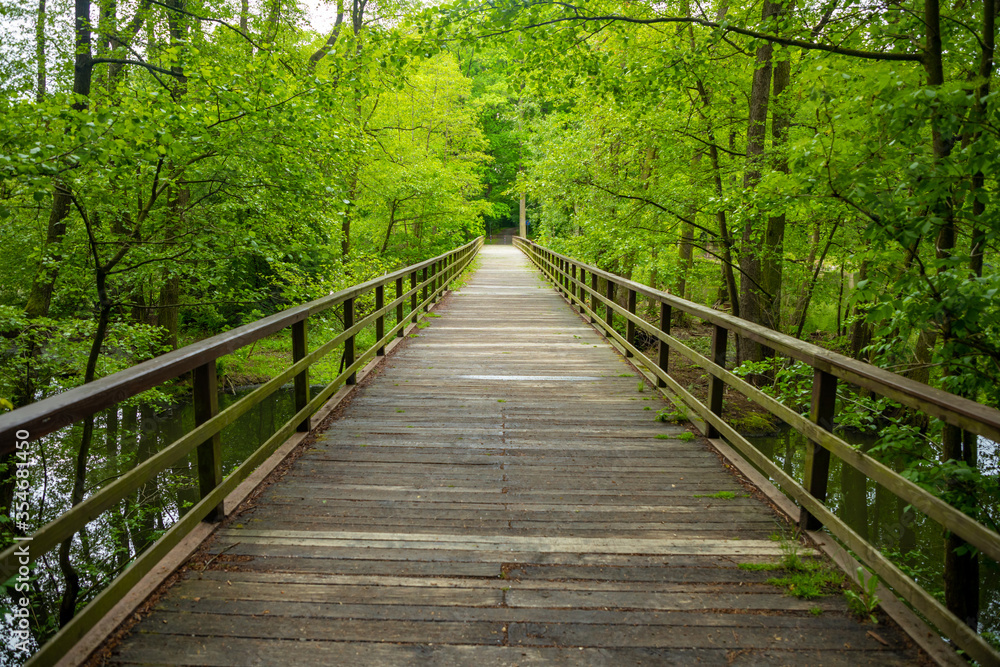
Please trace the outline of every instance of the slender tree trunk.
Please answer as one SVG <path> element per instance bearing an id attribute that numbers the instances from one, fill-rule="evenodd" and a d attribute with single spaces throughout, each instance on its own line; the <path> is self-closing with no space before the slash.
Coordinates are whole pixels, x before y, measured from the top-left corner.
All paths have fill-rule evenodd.
<path id="1" fill-rule="evenodd" d="M 47 89 L 46 34 L 45 36 L 46 18 L 46 0 L 38 0 L 38 7 L 35 30 L 36 42 L 36 101 L 40 103 L 45 100 Z"/>
<path id="2" fill-rule="evenodd" d="M 744 188 L 749 191 L 755 189 L 761 177 L 762 161 L 765 149 L 767 120 L 771 90 L 773 45 L 769 42 L 758 48 L 751 88 L 744 183 Z M 770 298 L 764 289 L 764 280 L 761 256 L 757 216 L 751 215 L 744 224 L 740 250 L 741 288 L 739 297 L 741 317 L 755 323 L 765 323 L 765 315 Z M 740 358 L 744 361 L 761 361 L 764 357 L 764 350 L 760 344 L 742 336 L 739 340 Z M 762 9 L 762 20 L 766 21 L 778 12 L 779 6 L 769 0 L 765 0 Z"/>
<path id="3" fill-rule="evenodd" d="M 979 610 L 979 568 L 977 555 L 959 552 L 968 551 L 967 543 L 951 532 L 946 532 L 944 576 L 946 607 L 973 629 L 977 629 Z M 924 21 L 927 39 L 923 62 L 929 86 L 940 87 L 944 84 L 943 47 L 940 20 L 939 0 L 924 0 Z M 936 241 L 936 252 L 938 259 L 948 259 L 956 246 L 956 235 L 953 197 L 949 192 L 936 202 L 934 214 L 941 220 Z M 954 146 L 955 137 L 945 125 L 945 120 L 935 112 L 932 122 L 932 145 L 937 171 L 943 173 Z M 968 453 L 964 451 L 962 429 L 946 424 L 942 434 L 942 460 L 965 461 Z M 950 492 L 975 505 L 975 489 L 966 483 L 954 481 L 949 484 Z M 952 337 L 950 326 L 945 322 L 941 334 L 946 346 Z M 946 376 L 962 372 L 946 362 L 942 370 Z M 992 13 L 987 9 L 984 19 Z"/>
<path id="4" fill-rule="evenodd" d="M 862 351 L 870 345 L 872 332 L 871 326 L 866 322 L 865 311 L 859 303 L 855 310 L 855 320 L 852 326 L 851 333 L 851 341 L 850 346 L 852 357 L 863 361 L 867 360 Z M 860 266 L 859 275 L 860 280 L 867 280 L 869 265 L 869 260 L 863 260 Z"/>
<path id="5" fill-rule="evenodd" d="M 833 242 L 839 222 L 833 226 L 829 237 L 816 264 L 812 275 L 798 304 L 792 321 L 796 326 L 796 337 L 801 339 L 808 309 L 826 256 Z M 816 233 L 813 246 L 810 251 L 810 258 L 807 266 L 813 267 L 813 259 L 819 240 L 819 225 L 817 222 Z M 838 334 L 839 332 L 839 321 L 838 323 Z"/>
<path id="6" fill-rule="evenodd" d="M 65 626 L 75 615 L 77 599 L 80 591 L 79 575 L 70 560 L 71 548 L 73 540 L 72 536 L 60 544 L 59 555 L 59 564 L 66 583 L 60 608 L 60 627 Z M 100 313 L 87 364 L 84 379 L 84 385 L 95 380 L 97 364 L 106 335 L 112 306 L 107 293 L 106 276 L 99 268 L 97 276 L 97 283 L 100 306 Z M 83 502 L 89 458 L 89 453 L 93 438 L 95 415 L 90 415 L 83 420 L 83 431 L 79 450 L 76 457 L 74 481 L 71 494 L 71 507 Z"/>
<path id="7" fill-rule="evenodd" d="M 784 213 L 769 216 L 764 238 L 764 247 L 762 253 L 762 287 L 767 299 L 763 310 L 764 324 L 777 331 L 781 331 L 781 313 L 783 266 L 783 245 L 786 223 L 786 217 Z M 791 114 L 787 107 L 787 101 L 781 97 L 790 84 L 791 62 L 786 58 L 774 64 L 772 82 L 773 92 L 772 133 L 772 149 L 776 155 L 774 167 L 778 172 L 788 173 L 787 159 L 783 155 L 784 146 L 787 140 L 787 131 L 791 121 Z"/>

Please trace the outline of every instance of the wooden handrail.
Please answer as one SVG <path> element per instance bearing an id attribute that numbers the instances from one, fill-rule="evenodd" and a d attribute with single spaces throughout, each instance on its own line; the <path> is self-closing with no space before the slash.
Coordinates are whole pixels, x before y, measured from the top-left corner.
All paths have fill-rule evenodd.
<path id="1" fill-rule="evenodd" d="M 203 519 L 218 519 L 221 501 L 315 413 L 342 385 L 351 384 L 356 373 L 375 356 L 385 354 L 385 346 L 411 323 L 416 323 L 470 263 L 483 244 L 482 236 L 455 250 L 180 349 L 89 384 L 0 416 L 3 451 L 12 451 L 19 433 L 29 432 L 31 441 L 189 371 L 195 371 L 195 396 L 205 403 L 196 406 L 196 427 L 24 539 L 0 553 L 0 580 L 5 580 L 65 540 L 136 489 L 196 449 L 202 499 L 99 594 L 30 659 L 28 664 L 55 664 L 139 579 L 147 573 Z M 294 362 L 282 372 L 221 412 L 217 411 L 216 359 L 288 326 L 292 327 Z M 222 478 L 218 438 L 221 431 L 292 379 L 296 379 L 295 414 L 229 475 Z M 345 330 L 310 353 L 306 350 L 305 325 L 307 317 L 338 305 L 345 307 Z M 305 380 L 309 366 L 343 345 L 346 365 L 342 372 L 316 395 L 311 398 Z M 395 297 L 354 323 L 354 299 L 389 285 L 395 286 Z M 370 348 L 355 358 L 354 336 L 371 326 L 381 334 Z M 395 311 L 396 324 L 386 330 L 384 316 Z M 410 276 L 409 290 L 403 292 L 403 279 Z M 404 316 L 403 308 L 408 300 L 412 309 Z M 198 419 L 199 408 L 205 419 Z"/>
<path id="2" fill-rule="evenodd" d="M 563 260 L 594 275 L 708 322 L 765 345 L 780 353 L 856 385 L 870 390 L 947 422 L 1000 443 L 1000 411 L 889 371 L 819 347 L 773 330 L 615 275 L 556 252 L 544 249 L 554 258 Z M 515 243 L 542 249 L 532 241 L 517 237 Z"/>
<path id="3" fill-rule="evenodd" d="M 26 430 L 30 435 L 29 440 L 34 440 L 73 423 L 137 394 L 187 373 L 208 362 L 223 356 L 334 306 L 390 283 L 415 271 L 420 271 L 445 258 L 481 242 L 481 238 L 457 249 L 310 302 L 294 307 L 146 361 L 130 368 L 18 409 L 0 416 L 0 454 L 12 451 L 15 447 L 15 433 Z"/>
<path id="4" fill-rule="evenodd" d="M 889 585 L 972 657 L 984 664 L 1000 664 L 1000 655 L 982 638 L 833 513 L 824 503 L 830 452 L 992 558 L 1000 562 L 1000 535 L 833 434 L 832 412 L 837 378 L 863 387 L 962 428 L 1000 441 L 1000 411 L 754 324 L 615 275 L 519 237 L 514 242 L 594 326 L 651 372 L 658 386 L 668 388 L 686 407 L 702 418 L 705 435 L 721 435 L 774 480 L 802 507 L 801 524 L 813 530 L 823 525 Z M 729 331 L 756 341 L 813 367 L 815 375 L 812 416 L 809 420 L 725 369 L 725 342 Z M 722 419 L 722 388 L 725 383 L 810 438 L 804 485 L 792 478 Z M 669 335 L 670 312 L 674 308 L 714 325 L 711 360 Z M 712 375 L 708 406 L 702 403 L 667 373 L 667 350 L 674 350 Z M 661 305 L 659 327 L 648 322 L 635 313 L 635 294 L 641 294 Z M 660 341 L 655 362 L 633 344 L 636 326 Z M 628 290 L 628 309 L 613 301 L 614 285 Z M 615 314 L 627 321 L 624 337 L 613 326 Z M 599 292 L 597 278 L 607 281 L 606 295 Z M 598 317 L 598 303 L 605 307 L 604 318 Z M 590 273 L 590 285 L 583 277 Z"/>

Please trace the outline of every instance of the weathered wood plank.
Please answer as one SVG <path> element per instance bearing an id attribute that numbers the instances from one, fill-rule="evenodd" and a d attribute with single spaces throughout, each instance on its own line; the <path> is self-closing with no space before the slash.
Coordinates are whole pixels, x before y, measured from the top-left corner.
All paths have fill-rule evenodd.
<path id="1" fill-rule="evenodd" d="M 728 664 L 909 664 L 918 656 L 891 625 L 877 628 L 889 648 L 867 636 L 866 629 L 848 616 L 842 596 L 800 601 L 765 583 L 775 572 L 746 572 L 739 563 L 777 562 L 783 547 L 769 537 L 785 523 L 746 491 L 702 440 L 677 440 L 688 428 L 654 421 L 666 403 L 646 386 L 639 392 L 637 374 L 509 249 L 487 248 L 481 271 L 439 306 L 442 315 L 389 357 L 381 377 L 362 386 L 339 420 L 244 514 L 231 520 L 206 548 L 213 565 L 183 577 L 112 656 L 116 664 L 288 664 L 291 655 L 295 664 L 606 665 L 689 663 Z M 729 490 L 734 499 L 708 497 Z"/>

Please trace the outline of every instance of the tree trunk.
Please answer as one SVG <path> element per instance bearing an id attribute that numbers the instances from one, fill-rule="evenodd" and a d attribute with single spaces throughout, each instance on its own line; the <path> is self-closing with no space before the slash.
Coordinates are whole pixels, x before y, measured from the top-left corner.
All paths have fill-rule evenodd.
<path id="1" fill-rule="evenodd" d="M 70 555 L 73 538 L 72 536 L 60 544 L 59 553 L 59 564 L 66 583 L 60 608 L 60 627 L 65 626 L 75 615 L 77 599 L 80 591 L 79 576 L 70 559 Z M 88 358 L 83 384 L 91 383 L 96 377 L 96 367 L 107 332 L 112 304 L 108 298 L 106 286 L 106 276 L 99 268 L 97 278 L 97 284 L 101 311 Z M 86 477 L 89 461 L 89 453 L 93 438 L 95 415 L 89 415 L 84 420 L 80 446 L 76 457 L 74 481 L 71 494 L 71 507 L 82 503 L 86 486 Z"/>
<path id="2" fill-rule="evenodd" d="M 46 16 L 46 0 L 38 0 L 38 9 L 36 19 L 35 33 L 36 39 L 36 101 L 40 103 L 45 100 L 46 94 L 47 83 L 46 42 L 45 32 Z"/>
<path id="3" fill-rule="evenodd" d="M 746 166 L 743 185 L 746 190 L 752 191 L 761 179 L 761 162 L 765 149 L 767 120 L 771 87 L 773 45 L 769 42 L 758 48 L 751 88 L 746 155 Z M 757 216 L 750 215 L 744 224 L 740 250 L 741 288 L 739 296 L 740 317 L 759 324 L 765 323 L 765 314 L 770 298 L 763 286 L 764 277 L 761 262 L 760 241 L 755 225 Z M 739 337 L 739 353 L 742 361 L 761 361 L 764 357 L 764 349 L 760 344 L 745 337 Z M 762 20 L 766 21 L 777 13 L 779 7 L 775 3 L 765 0 L 762 9 Z"/>
<path id="4" fill-rule="evenodd" d="M 762 287 L 767 299 L 763 310 L 764 324 L 777 331 L 781 331 L 781 312 L 783 265 L 783 244 L 786 222 L 785 213 L 769 216 L 764 239 L 764 246 L 762 252 Z M 790 82 L 791 62 L 786 58 L 774 64 L 772 81 L 774 109 L 772 113 L 772 149 L 776 155 L 774 165 L 775 170 L 788 174 L 787 160 L 782 153 L 791 119 L 791 115 L 782 97 Z"/>

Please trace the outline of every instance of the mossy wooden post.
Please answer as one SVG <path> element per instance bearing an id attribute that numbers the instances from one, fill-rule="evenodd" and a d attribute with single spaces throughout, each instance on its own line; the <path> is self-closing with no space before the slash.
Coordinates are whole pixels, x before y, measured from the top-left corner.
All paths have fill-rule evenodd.
<path id="1" fill-rule="evenodd" d="M 418 295 L 416 288 L 418 279 L 416 270 L 410 273 L 410 283 L 411 297 L 410 312 L 412 319 L 412 323 L 416 323 L 418 319 L 417 305 L 418 301 Z"/>
<path id="2" fill-rule="evenodd" d="M 421 301 L 424 303 L 423 308 L 424 312 L 429 312 L 428 293 L 429 295 L 428 272 L 428 267 L 425 266 L 422 271 L 422 276 L 421 281 L 423 284 Z"/>
<path id="3" fill-rule="evenodd" d="M 633 320 L 627 318 L 626 323 L 626 340 L 629 345 L 635 346 L 635 324 Z M 635 290 L 629 288 L 627 299 L 627 309 L 630 314 L 635 315 L 636 311 L 636 306 L 637 294 Z M 632 352 L 626 349 L 626 357 L 634 357 Z"/>
<path id="4" fill-rule="evenodd" d="M 292 325 L 292 352 L 293 362 L 297 362 L 306 356 L 308 352 L 307 333 L 307 320 L 303 320 Z M 308 367 L 294 377 L 295 412 L 302 410 L 309 403 L 310 395 L 308 376 Z M 307 417 L 297 427 L 298 432 L 308 432 L 311 428 L 311 420 Z"/>
<path id="5" fill-rule="evenodd" d="M 195 425 L 201 425 L 219 413 L 218 397 L 218 384 L 216 359 L 194 369 L 193 398 Z M 216 433 L 197 447 L 197 460 L 200 497 L 205 499 L 223 480 L 221 446 L 221 433 Z M 221 503 L 212 509 L 204 519 L 214 523 L 224 517 L 223 504 Z"/>
<path id="6" fill-rule="evenodd" d="M 612 304 L 614 303 L 615 295 L 615 284 L 612 280 L 608 279 L 606 281 L 606 297 L 608 301 L 605 308 L 605 320 L 608 332 L 610 332 L 613 328 L 614 313 Z"/>
<path id="7" fill-rule="evenodd" d="M 577 300 L 577 286 L 576 282 L 577 278 L 577 266 L 573 263 L 570 268 L 571 277 L 570 278 L 570 283 L 571 303 L 575 303 Z"/>
<path id="8" fill-rule="evenodd" d="M 403 277 L 397 277 L 395 283 L 395 297 L 397 301 L 396 312 L 396 324 L 398 325 L 403 322 L 404 314 L 404 302 L 401 297 L 403 293 Z M 404 327 L 400 326 L 397 331 L 396 336 L 401 338 L 404 337 Z"/>
<path id="9" fill-rule="evenodd" d="M 713 330 L 711 353 L 712 362 L 724 368 L 726 363 L 728 337 L 728 330 L 722 326 L 714 325 Z M 723 397 L 725 384 L 721 378 L 711 375 L 709 390 L 709 408 L 712 413 L 721 417 L 723 408 Z M 719 432 L 712 424 L 706 424 L 706 437 L 715 438 L 719 437 Z"/>
<path id="10" fill-rule="evenodd" d="M 435 301 L 439 301 L 443 298 L 444 286 L 444 260 L 438 260 L 434 265 L 435 274 L 436 276 L 434 284 L 436 294 Z"/>
<path id="11" fill-rule="evenodd" d="M 671 318 L 672 312 L 671 306 L 661 301 L 660 304 L 660 318 L 659 327 L 662 332 L 668 334 L 670 333 Z M 657 362 L 660 369 L 667 373 L 669 360 L 669 345 L 662 340 L 658 340 L 658 358 Z M 657 386 L 662 388 L 667 386 L 665 381 L 658 377 L 657 380 Z"/>
<path id="12" fill-rule="evenodd" d="M 354 298 L 349 298 L 344 301 L 343 308 L 343 313 L 344 327 L 345 331 L 354 326 L 355 320 Z M 345 339 L 344 350 L 345 369 L 354 364 L 355 358 L 355 336 L 352 335 Z M 356 373 L 352 372 L 346 380 L 346 384 L 351 385 L 356 384 Z"/>
<path id="13" fill-rule="evenodd" d="M 377 311 L 384 308 L 384 285 L 378 285 L 375 289 L 375 307 Z M 384 314 L 380 314 L 376 319 L 375 327 L 376 329 L 376 341 L 381 341 L 384 336 Z M 384 345 L 380 345 L 376 351 L 376 356 L 385 356 L 385 349 Z"/>
<path id="14" fill-rule="evenodd" d="M 592 289 L 591 295 L 590 308 L 593 314 L 590 318 L 590 323 L 597 323 L 598 301 L 598 274 L 591 272 L 590 277 L 591 291 Z"/>
<path id="15" fill-rule="evenodd" d="M 834 411 L 836 400 L 837 377 L 818 369 L 814 369 L 814 376 L 810 419 L 824 430 L 832 432 L 834 425 Z M 830 451 L 811 440 L 806 443 L 804 474 L 804 485 L 807 491 L 821 502 L 825 502 L 829 475 Z M 818 530 L 822 525 L 820 521 L 803 508 L 800 515 L 800 527 L 805 530 Z"/>

